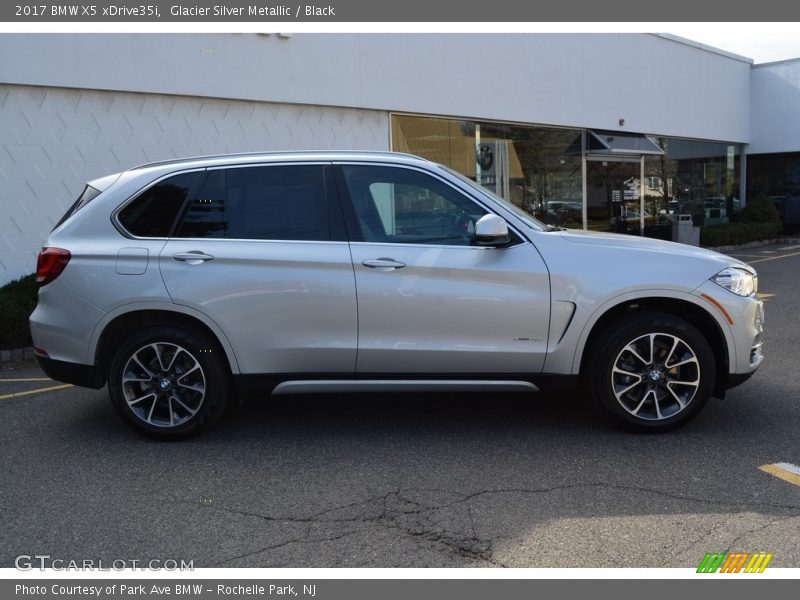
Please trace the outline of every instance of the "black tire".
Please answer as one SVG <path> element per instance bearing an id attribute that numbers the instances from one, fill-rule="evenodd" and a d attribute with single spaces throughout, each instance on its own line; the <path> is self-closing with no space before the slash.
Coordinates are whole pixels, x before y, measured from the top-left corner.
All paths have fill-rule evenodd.
<path id="1" fill-rule="evenodd" d="M 165 325 L 149 327 L 131 334 L 119 347 L 111 362 L 108 378 L 108 387 L 111 403 L 126 423 L 134 429 L 153 438 L 172 440 L 187 437 L 213 424 L 222 416 L 230 404 L 231 392 L 230 377 L 227 362 L 216 342 L 204 334 L 178 327 Z M 170 370 L 162 369 L 160 363 L 169 363 Z M 165 379 L 167 388 L 161 386 Z M 137 402 L 137 397 L 144 399 Z"/>
<path id="2" fill-rule="evenodd" d="M 636 431 L 660 432 L 674 429 L 687 423 L 698 414 L 710 397 L 715 384 L 716 368 L 713 352 L 706 338 L 690 323 L 673 315 L 655 311 L 642 311 L 616 320 L 602 330 L 588 357 L 586 373 L 594 397 L 617 422 Z M 651 343 L 654 351 L 648 355 Z"/>

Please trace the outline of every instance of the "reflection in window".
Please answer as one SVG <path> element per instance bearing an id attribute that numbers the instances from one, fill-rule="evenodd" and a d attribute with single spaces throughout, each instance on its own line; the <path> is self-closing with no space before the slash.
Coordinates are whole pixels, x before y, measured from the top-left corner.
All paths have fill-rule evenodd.
<path id="1" fill-rule="evenodd" d="M 470 245 L 475 231 L 475 223 L 485 212 L 480 206 L 459 192 L 435 178 L 414 170 L 393 167 L 345 165 L 342 169 L 363 240 L 368 242 L 433 244 L 440 245 Z"/>
<path id="2" fill-rule="evenodd" d="M 576 153 L 571 150 L 576 139 L 580 142 L 581 130 L 514 125 L 401 115 L 393 115 L 392 120 L 393 150 L 409 152 L 450 167 L 484 186 L 546 223 L 569 227 L 582 228 L 582 197 L 580 144 Z"/>
<path id="3" fill-rule="evenodd" d="M 673 219 L 679 214 L 690 214 L 695 225 L 724 222 L 741 209 L 739 183 L 741 146 L 735 144 L 607 132 L 604 139 L 582 130 L 403 115 L 392 115 L 392 150 L 412 153 L 445 165 L 477 182 L 548 224 L 581 229 L 583 222 L 583 199 L 581 162 L 584 143 L 588 150 L 609 152 L 622 144 L 645 153 L 645 181 L 641 185 L 639 162 L 632 166 L 615 166 L 604 174 L 598 164 L 587 163 L 587 227 L 594 229 L 639 233 L 640 223 L 644 221 L 644 235 L 671 240 Z M 666 152 L 662 155 L 646 154 L 655 148 L 655 144 Z M 644 196 L 644 213 L 639 204 L 639 194 Z"/>
<path id="4" fill-rule="evenodd" d="M 784 154 L 754 155 L 748 156 L 747 166 L 748 198 L 753 200 L 758 194 L 763 193 L 770 197 L 775 203 L 787 230 L 796 231 L 800 226 L 800 153 L 788 153 Z"/>
<path id="5" fill-rule="evenodd" d="M 210 170 L 196 195 L 182 223 L 178 237 L 191 238 L 219 238 L 277 240 L 330 240 L 326 206 L 323 168 L 319 166 L 267 166 Z"/>
<path id="6" fill-rule="evenodd" d="M 655 216 L 657 225 L 670 226 L 678 214 L 691 215 L 693 223 L 700 226 L 726 222 L 741 209 L 739 185 L 740 145 L 660 137 L 655 139 L 666 152 L 661 156 L 645 156 L 645 171 L 646 181 L 653 182 L 645 187 L 645 210 Z"/>
<path id="7" fill-rule="evenodd" d="M 147 189 L 119 212 L 118 219 L 125 229 L 133 235 L 141 237 L 167 237 L 190 190 L 199 176 L 198 172 L 180 174 L 167 178 Z"/>
<path id="8" fill-rule="evenodd" d="M 641 228 L 640 201 L 640 162 L 633 162 L 592 160 L 587 162 L 587 228 L 591 230 L 606 231 L 639 235 Z M 644 219 L 646 227 L 651 221 L 651 216 L 645 210 Z"/>

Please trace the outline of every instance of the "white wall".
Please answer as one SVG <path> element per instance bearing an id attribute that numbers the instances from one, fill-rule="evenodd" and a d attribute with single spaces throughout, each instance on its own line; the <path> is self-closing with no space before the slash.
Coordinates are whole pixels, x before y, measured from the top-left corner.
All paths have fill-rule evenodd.
<path id="1" fill-rule="evenodd" d="M 570 126 L 618 129 L 618 119 L 625 118 L 625 130 L 656 134 L 744 142 L 749 141 L 750 64 L 744 60 L 651 34 L 296 34 L 287 39 L 274 34 L 29 34 L 0 36 L 0 82 L 329 105 L 462 116 Z"/>
<path id="2" fill-rule="evenodd" d="M 748 154 L 800 151 L 800 59 L 754 66 L 752 73 L 752 114 L 751 118 L 752 136 L 751 143 L 747 150 Z"/>
<path id="3" fill-rule="evenodd" d="M 308 149 L 330 149 L 334 148 L 386 150 L 389 144 L 388 114 L 384 112 L 146 94 L 7 85 L 0 84 L 0 284 L 35 271 L 36 255 L 51 228 L 81 191 L 86 181 L 150 161 L 191 155 L 259 150 Z"/>

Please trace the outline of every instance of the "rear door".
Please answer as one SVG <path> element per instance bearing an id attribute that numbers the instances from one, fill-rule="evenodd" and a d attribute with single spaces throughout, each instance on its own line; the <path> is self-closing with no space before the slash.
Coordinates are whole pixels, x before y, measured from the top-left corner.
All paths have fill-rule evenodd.
<path id="1" fill-rule="evenodd" d="M 341 213 L 326 164 L 279 164 L 210 168 L 188 204 L 180 224 L 161 252 L 160 265 L 165 284 L 174 302 L 191 307 L 207 315 L 221 327 L 233 347 L 242 373 L 285 373 L 308 372 L 352 373 L 355 369 L 357 334 L 355 284 L 349 249 L 344 234 Z"/>
<path id="2" fill-rule="evenodd" d="M 358 373 L 441 373 L 464 374 L 541 372 L 545 358 L 550 306 L 549 276 L 545 264 L 533 246 L 518 236 L 507 247 L 489 248 L 472 244 L 475 223 L 488 210 L 437 175 L 415 168 L 376 164 L 341 164 L 338 176 L 348 222 L 358 297 L 359 337 L 357 368 Z"/>

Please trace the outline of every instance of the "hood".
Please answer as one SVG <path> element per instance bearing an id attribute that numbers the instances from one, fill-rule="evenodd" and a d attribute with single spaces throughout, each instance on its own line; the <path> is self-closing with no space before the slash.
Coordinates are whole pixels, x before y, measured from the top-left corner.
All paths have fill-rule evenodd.
<path id="1" fill-rule="evenodd" d="M 708 260 L 716 262 L 724 266 L 741 266 L 751 270 L 747 265 L 735 258 L 709 250 L 693 246 L 633 235 L 575 230 L 566 230 L 558 233 L 567 242 L 599 246 L 623 248 L 632 250 Z"/>

